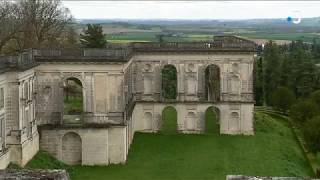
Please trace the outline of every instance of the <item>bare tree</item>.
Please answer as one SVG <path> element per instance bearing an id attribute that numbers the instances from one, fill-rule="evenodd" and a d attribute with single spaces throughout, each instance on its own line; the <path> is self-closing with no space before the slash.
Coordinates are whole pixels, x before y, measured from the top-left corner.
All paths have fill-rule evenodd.
<path id="1" fill-rule="evenodd" d="M 21 21 L 21 16 L 19 16 L 19 12 L 17 4 L 10 2 L 6 0 L 0 0 L 0 50 L 11 40 L 12 40 L 19 31 L 19 28 L 20 30 L 22 19 Z"/>
<path id="2" fill-rule="evenodd" d="M 3 0 L 0 2 L 4 5 L 3 7 L 1 3 L 1 9 L 5 18 L 2 18 L 4 22 L 4 28 L 11 29 L 11 31 L 7 31 L 8 35 L 4 36 L 3 40 L 0 39 L 0 43 L 3 44 L 0 48 L 0 50 L 10 41 L 14 41 L 14 46 L 13 44 L 10 51 L 21 51 L 28 48 L 53 47 L 62 46 L 65 41 L 60 39 L 66 38 L 66 32 L 70 32 L 70 26 L 69 26 L 72 21 L 72 17 L 68 9 L 63 7 L 60 0 L 21 0 L 16 2 L 12 1 Z M 6 25 L 6 21 L 12 24 L 11 26 Z M 16 26 L 12 29 L 13 24 Z M 0 36 L 2 31 L 2 25 L 0 31 L 1 29 Z M 10 8 L 15 10 L 13 12 Z"/>

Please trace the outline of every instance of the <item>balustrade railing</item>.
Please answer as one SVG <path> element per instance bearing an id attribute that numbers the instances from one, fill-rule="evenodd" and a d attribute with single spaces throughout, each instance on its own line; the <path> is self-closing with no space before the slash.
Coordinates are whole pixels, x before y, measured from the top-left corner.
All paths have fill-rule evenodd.
<path id="1" fill-rule="evenodd" d="M 108 112 L 110 113 L 103 114 L 85 113 L 68 115 L 68 114 L 63 115 L 63 124 L 66 125 L 76 125 L 95 124 L 120 124 L 124 122 L 124 113 L 122 112 Z"/>
<path id="2" fill-rule="evenodd" d="M 116 124 L 120 124 L 124 122 L 124 113 L 122 112 L 110 112 L 106 114 L 95 114 L 87 113 L 89 114 L 84 114 L 83 119 L 83 120 L 85 124 L 109 124 L 107 123 Z"/>

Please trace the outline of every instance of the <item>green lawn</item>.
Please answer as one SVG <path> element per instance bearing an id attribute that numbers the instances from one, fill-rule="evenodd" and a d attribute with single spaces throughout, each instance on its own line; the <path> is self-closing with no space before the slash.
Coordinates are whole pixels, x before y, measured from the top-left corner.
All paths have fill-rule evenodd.
<path id="1" fill-rule="evenodd" d="M 248 34 L 242 34 L 240 35 L 248 38 L 259 39 L 276 40 L 301 40 L 307 42 L 312 42 L 313 40 L 313 38 L 320 38 L 320 36 L 319 34 L 309 33 L 252 33 Z"/>
<path id="2" fill-rule="evenodd" d="M 255 124 L 256 132 L 255 136 L 233 136 L 213 134 L 192 135 L 178 134 L 158 134 L 136 133 L 128 157 L 128 162 L 124 165 L 96 166 L 76 166 L 72 167 L 71 174 L 72 179 L 77 180 L 102 180 L 106 179 L 119 180 L 180 180 L 206 180 L 224 180 L 227 174 L 238 174 L 268 176 L 313 176 L 312 172 L 287 123 L 282 120 L 277 120 L 267 115 L 256 113 L 256 120 Z M 41 167 L 41 163 L 33 163 L 33 161 L 40 161 L 38 156 L 28 164 L 37 164 L 32 168 Z M 44 166 L 47 167 L 47 162 Z"/>
<path id="3" fill-rule="evenodd" d="M 115 43 L 120 43 L 139 42 L 157 42 L 158 40 L 157 35 L 162 33 L 154 32 L 130 32 L 132 33 L 127 32 L 129 33 L 115 34 L 111 34 L 107 35 L 107 41 Z M 170 37 L 166 36 L 162 39 L 166 42 L 179 42 L 198 41 L 204 41 L 213 40 L 213 35 L 211 34 L 200 34 L 188 33 L 181 36 L 174 36 Z"/>

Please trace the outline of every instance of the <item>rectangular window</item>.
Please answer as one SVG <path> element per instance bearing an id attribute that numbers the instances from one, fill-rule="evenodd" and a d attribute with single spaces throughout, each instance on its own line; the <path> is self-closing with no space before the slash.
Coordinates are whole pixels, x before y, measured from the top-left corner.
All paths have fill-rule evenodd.
<path id="1" fill-rule="evenodd" d="M 3 122 L 4 124 L 4 118 L 0 117 L 0 152 L 3 148 L 4 142 L 4 133 L 5 135 L 4 131 L 4 127 Z"/>
<path id="2" fill-rule="evenodd" d="M 0 109 L 4 108 L 4 89 L 2 88 L 0 88 Z"/>
<path id="3" fill-rule="evenodd" d="M 26 81 L 24 84 L 24 94 L 23 98 L 27 100 L 28 98 L 29 89 L 28 84 Z"/>
<path id="4" fill-rule="evenodd" d="M 0 137 L 2 137 L 3 131 L 3 130 L 2 127 L 3 129 L 2 122 L 2 118 L 0 118 Z"/>

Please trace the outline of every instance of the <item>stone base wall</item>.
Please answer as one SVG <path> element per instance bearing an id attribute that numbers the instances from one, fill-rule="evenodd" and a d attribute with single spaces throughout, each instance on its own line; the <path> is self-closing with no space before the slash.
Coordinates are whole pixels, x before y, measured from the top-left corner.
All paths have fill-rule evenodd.
<path id="1" fill-rule="evenodd" d="M 38 151 L 39 149 L 39 137 L 38 133 L 34 133 L 32 137 L 28 139 L 24 142 L 21 144 L 13 144 L 9 145 L 9 148 L 11 152 L 10 154 L 10 158 L 11 162 L 12 162 L 19 165 L 23 167 L 24 166 L 31 160 Z"/>
<path id="2" fill-rule="evenodd" d="M 217 104 L 205 103 L 197 104 L 199 103 L 158 103 L 138 102 L 135 107 L 132 116 L 132 125 L 133 131 L 153 132 L 157 132 L 161 129 L 162 121 L 162 113 L 165 107 L 171 106 L 175 108 L 177 112 L 177 127 L 179 132 L 186 133 L 202 133 L 205 129 L 205 113 L 208 108 L 212 106 L 216 107 L 219 111 L 220 121 L 220 134 L 241 134 L 250 135 L 254 134 L 253 125 L 253 110 L 254 106 L 253 103 L 221 103 Z"/>
<path id="3" fill-rule="evenodd" d="M 10 150 L 6 150 L 8 151 L 1 152 L 0 155 L 0 169 L 4 169 L 9 165 L 10 161 Z"/>
<path id="4" fill-rule="evenodd" d="M 68 144 L 64 140 L 64 136 L 69 133 L 74 133 L 79 136 L 81 144 L 81 150 L 73 150 L 76 152 L 80 152 L 81 154 L 80 164 L 85 165 L 103 165 L 125 163 L 128 150 L 127 143 L 127 128 L 123 126 L 118 127 L 102 128 L 72 128 L 64 129 L 60 128 L 52 129 L 40 129 L 40 149 L 45 150 L 58 159 L 65 162 L 66 154 L 72 155 L 72 152 L 68 152 L 71 150 L 67 148 Z"/>
<path id="5" fill-rule="evenodd" d="M 22 144 L 22 156 L 21 165 L 23 166 L 27 164 L 36 154 L 39 150 L 39 134 L 37 133 L 35 134 L 34 134 L 33 138 L 28 141 L 27 142 L 27 143 Z"/>

